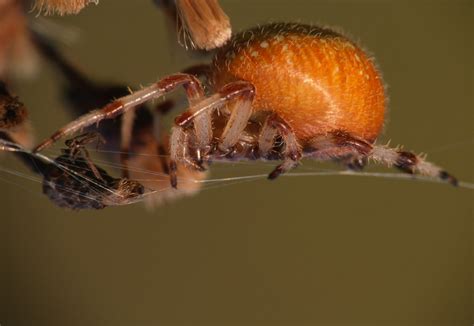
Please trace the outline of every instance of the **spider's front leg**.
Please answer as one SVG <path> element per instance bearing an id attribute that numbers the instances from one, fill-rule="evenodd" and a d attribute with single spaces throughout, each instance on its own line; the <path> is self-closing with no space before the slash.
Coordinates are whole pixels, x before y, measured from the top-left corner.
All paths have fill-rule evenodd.
<path id="1" fill-rule="evenodd" d="M 194 161 L 189 150 L 190 140 L 194 140 L 194 144 L 195 151 L 194 155 L 197 160 L 198 168 L 202 167 L 202 161 L 205 161 L 212 151 L 225 155 L 233 150 L 233 146 L 237 143 L 241 134 L 245 128 L 252 113 L 252 104 L 255 94 L 255 88 L 251 83 L 243 81 L 236 81 L 226 85 L 215 94 L 195 103 L 185 112 L 175 119 L 176 126 L 172 128 L 170 142 L 170 180 L 171 184 L 175 189 L 177 186 L 177 179 L 176 175 L 177 165 L 178 161 L 187 162 Z M 213 137 L 212 123 L 211 119 L 213 111 L 226 105 L 231 112 L 229 119 L 223 131 L 216 149 L 211 148 L 211 144 Z M 194 130 L 190 130 L 191 125 L 194 125 Z"/>
<path id="2" fill-rule="evenodd" d="M 150 100 L 158 98 L 174 90 L 179 86 L 183 86 L 191 106 L 197 100 L 204 96 L 204 91 L 199 80 L 195 76 L 180 73 L 168 76 L 150 86 L 118 99 L 110 103 L 104 107 L 86 114 L 71 122 L 54 133 L 53 135 L 42 142 L 32 152 L 39 152 L 49 147 L 62 137 L 65 137 L 85 128 L 98 123 L 106 119 L 112 119 L 120 115 L 125 113 L 141 104 Z"/>

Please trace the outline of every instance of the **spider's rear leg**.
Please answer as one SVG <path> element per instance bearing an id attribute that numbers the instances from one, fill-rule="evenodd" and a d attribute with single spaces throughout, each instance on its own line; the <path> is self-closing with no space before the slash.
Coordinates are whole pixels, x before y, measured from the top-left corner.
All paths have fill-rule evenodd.
<path id="1" fill-rule="evenodd" d="M 248 120 L 252 112 L 252 104 L 255 94 L 255 88 L 251 83 L 243 81 L 238 81 L 227 84 L 223 87 L 215 94 L 198 101 L 182 114 L 175 119 L 176 126 L 172 128 L 170 143 L 170 181 L 172 186 L 176 188 L 177 186 L 176 170 L 178 161 L 188 162 L 193 161 L 192 154 L 189 150 L 190 140 L 194 140 L 195 144 L 192 147 L 198 160 L 206 161 L 213 152 L 224 156 L 233 151 L 233 146 L 237 143 L 248 122 Z M 231 114 L 218 143 L 216 149 L 211 148 L 211 143 L 213 136 L 213 131 L 211 118 L 213 111 L 228 104 L 231 110 Z M 194 131 L 190 130 L 191 125 L 194 125 Z"/>
<path id="2" fill-rule="evenodd" d="M 348 133 L 343 131 L 334 131 L 327 134 L 314 137 L 305 147 L 305 152 L 309 153 L 308 156 L 314 159 L 322 161 L 334 161 L 344 166 L 348 169 L 354 171 L 360 171 L 367 165 L 368 161 L 367 155 L 368 155 L 372 148 L 371 144 L 365 141 L 352 136 Z"/>
<path id="3" fill-rule="evenodd" d="M 370 143 L 352 136 L 348 133 L 343 131 L 334 131 L 323 135 L 319 135 L 310 140 L 305 146 L 305 156 L 320 161 L 335 161 L 354 171 L 360 171 L 367 163 L 369 154 L 372 149 L 372 145 Z"/>
<path id="4" fill-rule="evenodd" d="M 439 167 L 425 160 L 420 156 L 410 152 L 386 146 L 372 144 L 362 139 L 355 137 L 348 133 L 343 131 L 335 131 L 325 135 L 316 137 L 308 143 L 311 153 L 307 156 L 320 160 L 336 160 L 344 162 L 344 158 L 353 157 L 365 160 L 372 160 L 390 167 L 394 166 L 406 173 L 413 174 L 417 174 L 440 179 L 448 182 L 453 185 L 457 185 L 457 179 Z"/>
<path id="5" fill-rule="evenodd" d="M 399 149 L 381 145 L 374 145 L 369 157 L 375 161 L 390 166 L 394 166 L 406 173 L 413 174 L 417 174 L 440 179 L 449 183 L 454 186 L 458 186 L 458 180 L 453 176 L 443 169 L 430 162 L 427 161 L 422 157 L 411 152 Z"/>

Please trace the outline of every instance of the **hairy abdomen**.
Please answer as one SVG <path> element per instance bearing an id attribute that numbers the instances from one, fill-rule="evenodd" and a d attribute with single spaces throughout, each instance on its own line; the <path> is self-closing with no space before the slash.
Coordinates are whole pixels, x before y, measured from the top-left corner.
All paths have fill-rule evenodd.
<path id="1" fill-rule="evenodd" d="M 273 24 L 256 28 L 234 36 L 230 43 L 217 54 L 213 62 L 214 68 L 213 84 L 216 90 L 232 80 L 244 80 L 253 83 L 256 88 L 256 96 L 253 107 L 255 111 L 272 111 L 277 113 L 290 124 L 298 138 L 303 141 L 334 130 L 343 130 L 371 142 L 375 140 L 382 128 L 384 119 L 385 101 L 383 82 L 371 59 L 353 43 L 339 34 L 327 29 L 297 24 Z"/>

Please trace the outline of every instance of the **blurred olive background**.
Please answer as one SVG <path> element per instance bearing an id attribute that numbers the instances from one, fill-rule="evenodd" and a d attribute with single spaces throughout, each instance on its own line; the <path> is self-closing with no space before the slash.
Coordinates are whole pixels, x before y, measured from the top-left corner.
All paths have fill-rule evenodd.
<path id="1" fill-rule="evenodd" d="M 149 211 L 139 204 L 96 211 L 72 212 L 57 208 L 42 194 L 40 184 L 0 173 L 1 197 L 0 240 L 0 322 L 1 326 L 24 325 L 468 325 L 473 324 L 473 192 L 440 184 L 359 177 L 326 177 L 282 178 L 274 183 L 263 180 L 206 190 L 198 195 Z M 267 0 L 252 1 L 222 0 L 223 7 L 230 17 L 235 31 L 270 21 L 297 21 L 340 26 L 375 55 L 385 78 L 390 96 L 389 119 L 381 142 L 391 139 L 411 149 L 430 153 L 429 159 L 445 167 L 463 180 L 472 181 L 473 79 L 473 50 L 474 13 L 472 1 L 300 1 Z M 102 0 L 98 6 L 91 6 L 75 17 L 53 18 L 56 23 L 80 30 L 80 38 L 64 50 L 85 71 L 101 80 L 124 82 L 134 87 L 149 83 L 201 60 L 189 58 L 168 32 L 163 15 L 148 1 Z M 16 90 L 30 109 L 38 140 L 42 139 L 71 118 L 59 99 L 58 80 L 50 67 L 43 67 L 39 78 L 16 84 Z M 226 167 L 226 173 L 237 176 L 255 173 L 253 164 Z M 303 168 L 316 169 L 319 165 L 307 162 Z M 26 171 L 15 161 L 18 171 Z"/>

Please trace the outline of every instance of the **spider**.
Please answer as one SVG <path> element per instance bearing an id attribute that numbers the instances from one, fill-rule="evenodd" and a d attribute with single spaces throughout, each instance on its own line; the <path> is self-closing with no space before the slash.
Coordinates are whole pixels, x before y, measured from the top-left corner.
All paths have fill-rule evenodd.
<path id="1" fill-rule="evenodd" d="M 170 184 L 176 189 L 178 185 L 177 170 L 180 163 L 193 170 L 205 170 L 211 161 L 249 159 L 278 160 L 282 161 L 268 175 L 268 179 L 274 179 L 297 166 L 302 158 L 337 161 L 349 168 L 361 169 L 369 159 L 390 166 L 394 166 L 407 173 L 414 173 L 442 179 L 456 186 L 458 181 L 447 172 L 411 152 L 374 143 L 382 131 L 385 115 L 386 99 L 383 81 L 372 59 L 356 44 L 341 34 L 331 29 L 295 23 L 273 23 L 245 31 L 233 36 L 227 44 L 218 50 L 211 64 L 207 69 L 208 85 L 211 91 L 206 94 L 201 82 L 195 75 L 179 73 L 168 76 L 149 86 L 130 95 L 122 97 L 97 110 L 90 112 L 67 124 L 37 146 L 33 151 L 38 152 L 50 146 L 59 139 L 107 119 L 111 119 L 128 112 L 144 102 L 159 98 L 181 86 L 185 89 L 190 107 L 175 119 L 175 124 L 171 129 L 169 150 L 170 158 L 169 164 Z"/>

